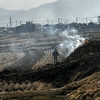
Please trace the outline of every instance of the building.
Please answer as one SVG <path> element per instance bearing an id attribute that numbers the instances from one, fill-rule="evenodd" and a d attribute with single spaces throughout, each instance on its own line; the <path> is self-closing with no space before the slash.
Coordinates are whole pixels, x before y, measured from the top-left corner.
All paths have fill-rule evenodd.
<path id="1" fill-rule="evenodd" d="M 0 27 L 0 33 L 4 33 L 5 31 L 5 27 Z"/>
<path id="2" fill-rule="evenodd" d="M 18 33 L 25 32 L 31 32 L 35 31 L 35 24 L 34 24 L 31 22 L 26 22 L 26 24 L 21 24 L 23 25 L 15 27 L 16 29 L 17 34 Z"/>

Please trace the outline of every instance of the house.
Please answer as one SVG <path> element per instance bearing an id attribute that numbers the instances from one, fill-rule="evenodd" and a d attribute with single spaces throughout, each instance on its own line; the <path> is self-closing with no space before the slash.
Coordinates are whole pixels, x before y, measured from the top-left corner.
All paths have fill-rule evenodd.
<path id="1" fill-rule="evenodd" d="M 16 29 L 17 34 L 18 33 L 25 32 L 31 32 L 35 31 L 35 26 L 36 28 L 35 24 L 34 24 L 31 22 L 26 22 L 26 24 L 21 24 L 23 25 L 15 27 Z"/>
<path id="2" fill-rule="evenodd" d="M 0 27 L 0 33 L 4 33 L 5 31 L 5 27 Z"/>

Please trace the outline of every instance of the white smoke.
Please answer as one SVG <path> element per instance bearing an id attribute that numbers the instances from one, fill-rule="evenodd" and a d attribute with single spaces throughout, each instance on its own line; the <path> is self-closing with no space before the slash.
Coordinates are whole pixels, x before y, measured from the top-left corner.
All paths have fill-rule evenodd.
<path id="1" fill-rule="evenodd" d="M 73 51 L 84 43 L 85 38 L 82 37 L 78 34 L 77 30 L 73 29 L 69 30 L 67 30 L 59 34 L 60 36 L 63 40 L 61 44 L 60 43 L 59 47 L 62 51 L 63 52 L 64 52 L 63 56 L 64 54 L 64 57 L 68 57 L 72 52 L 75 52 Z"/>

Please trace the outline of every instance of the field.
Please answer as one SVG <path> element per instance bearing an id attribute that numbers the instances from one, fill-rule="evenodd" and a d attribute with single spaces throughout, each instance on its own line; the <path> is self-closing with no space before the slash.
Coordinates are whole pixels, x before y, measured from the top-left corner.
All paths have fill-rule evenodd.
<path id="1" fill-rule="evenodd" d="M 52 53 L 55 48 L 58 48 L 59 44 L 62 42 L 62 38 L 59 36 L 51 36 L 41 33 L 42 34 L 34 33 L 23 33 L 17 34 L 13 33 L 15 34 L 3 34 L 1 38 L 0 36 L 0 71 L 4 70 L 6 68 L 10 68 L 17 69 L 15 68 L 26 69 L 35 68 L 45 65 L 49 63 L 49 64 L 53 64 L 53 60 Z M 61 48 L 58 50 L 60 54 L 60 57 L 58 58 L 58 62 L 61 62 L 64 57 L 62 56 L 62 52 L 63 52 Z"/>
<path id="2" fill-rule="evenodd" d="M 57 89 L 55 88 L 54 88 L 53 84 L 49 82 L 41 81 L 43 80 L 39 77 L 43 76 L 40 74 L 42 73 L 45 81 L 45 78 L 47 78 L 47 80 L 47 81 L 51 81 L 49 79 L 54 79 L 50 77 L 48 79 L 44 74 L 46 69 L 47 70 L 54 68 L 54 70 L 52 70 L 52 73 L 48 71 L 47 74 L 48 75 L 54 74 L 54 76 L 56 76 L 55 73 L 57 72 L 56 70 L 60 71 L 59 69 L 59 65 L 57 69 L 54 67 L 56 66 L 54 63 L 52 53 L 55 48 L 57 48 L 59 53 L 58 62 L 58 64 L 61 64 L 65 59 L 67 57 L 78 47 L 82 45 L 84 42 L 84 38 L 75 33 L 75 35 L 73 32 L 69 34 L 67 31 L 63 31 L 65 32 L 59 32 L 54 34 L 40 33 L 24 33 L 14 34 L 16 33 L 10 34 L 3 34 L 0 38 L 0 83 L 0 95 L 1 99 L 8 100 L 22 100 L 22 98 L 28 98 L 23 100 L 65 100 L 63 95 L 57 95 L 59 94 L 58 92 L 56 96 L 55 94 L 54 96 L 52 91 L 54 91 Z M 42 72 L 41 72 L 42 67 L 44 70 L 44 72 Z M 57 80 L 53 82 L 56 84 L 56 83 Z M 47 95 L 44 95 L 44 93 L 47 93 Z M 36 72 L 40 70 L 40 73 L 38 72 Z M 50 93 L 46 92 L 49 91 L 50 91 Z M 59 73 L 58 77 L 60 75 Z M 60 86 L 60 85 L 61 84 L 57 85 Z M 26 95 L 27 93 L 28 95 L 28 96 Z M 40 78 L 39 80 L 37 79 Z"/>

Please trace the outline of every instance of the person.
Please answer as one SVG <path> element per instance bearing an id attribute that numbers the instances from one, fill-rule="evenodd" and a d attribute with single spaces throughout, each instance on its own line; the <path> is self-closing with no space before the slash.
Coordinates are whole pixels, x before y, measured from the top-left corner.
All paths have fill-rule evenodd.
<path id="1" fill-rule="evenodd" d="M 56 50 L 58 49 L 55 49 L 52 54 L 54 58 L 54 64 L 58 63 L 57 62 L 57 58 L 59 55 L 58 51 Z"/>

